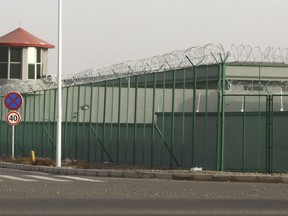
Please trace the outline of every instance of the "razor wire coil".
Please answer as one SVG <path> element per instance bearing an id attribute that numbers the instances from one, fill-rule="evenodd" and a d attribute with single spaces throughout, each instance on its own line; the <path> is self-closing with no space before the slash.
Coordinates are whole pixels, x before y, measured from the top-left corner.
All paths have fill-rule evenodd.
<path id="1" fill-rule="evenodd" d="M 229 51 L 225 51 L 224 47 L 220 44 L 208 44 L 204 46 L 197 46 L 191 47 L 185 50 L 178 50 L 159 56 L 154 56 L 147 58 L 134 61 L 129 61 L 100 68 L 92 68 L 73 74 L 64 74 L 62 77 L 62 87 L 67 87 L 76 85 L 80 85 L 98 82 L 136 75 L 180 69 L 194 66 L 233 62 L 239 64 L 252 64 L 259 65 L 263 64 L 267 65 L 284 64 L 288 64 L 288 48 L 282 48 L 284 49 L 268 47 L 264 51 L 259 47 L 254 47 L 247 45 L 231 45 Z M 53 89 L 57 88 L 57 76 L 53 75 L 49 75 L 49 77 L 37 80 L 22 81 L 5 85 L 0 87 L 1 96 L 11 91 L 18 91 L 23 93 Z"/>

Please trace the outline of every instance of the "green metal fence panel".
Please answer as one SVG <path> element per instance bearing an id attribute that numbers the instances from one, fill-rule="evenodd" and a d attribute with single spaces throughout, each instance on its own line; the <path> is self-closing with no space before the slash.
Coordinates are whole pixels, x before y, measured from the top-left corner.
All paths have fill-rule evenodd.
<path id="1" fill-rule="evenodd" d="M 200 167 L 211 170 L 224 170 L 274 172 L 286 172 L 287 155 L 285 126 L 287 101 L 286 94 L 262 94 L 259 89 L 258 94 L 244 94 L 231 94 L 227 91 L 229 87 L 225 75 L 225 64 L 214 65 L 196 66 L 183 69 L 147 74 L 140 74 L 97 83 L 66 87 L 63 92 L 62 153 L 63 159 L 68 158 L 93 162 L 109 162 L 121 164 L 143 165 L 153 167 Z M 55 158 L 56 128 L 56 94 L 57 90 L 48 90 L 23 94 L 24 104 L 19 110 L 22 117 L 21 123 L 15 127 L 16 139 L 16 156 L 28 156 L 30 150 L 34 149 L 37 156 Z M 1 130 L 0 155 L 11 155 L 11 128 L 5 121 L 5 117 L 8 111 L 2 103 L 0 109 L 2 117 L 0 124 Z"/>
<path id="2" fill-rule="evenodd" d="M 271 142 L 269 147 L 271 155 L 271 163 L 270 168 L 271 173 L 276 172 L 287 172 L 288 170 L 288 156 L 287 158 L 288 152 L 288 147 L 287 142 L 288 138 L 287 127 L 286 127 L 288 119 L 288 114 L 287 110 L 288 106 L 288 95 L 283 94 L 281 95 L 273 95 L 272 98 L 273 108 L 273 112 L 271 112 L 272 117 L 271 126 L 272 130 L 271 133 Z"/>
<path id="3" fill-rule="evenodd" d="M 63 92 L 62 154 L 63 158 L 79 159 L 91 162 L 108 162 L 137 164 L 141 165 L 171 167 L 179 166 L 190 167 L 196 161 L 197 165 L 206 167 L 206 164 L 212 164 L 215 159 L 215 148 L 210 151 L 207 143 L 209 139 L 207 133 L 210 126 L 210 118 L 208 102 L 209 89 L 198 90 L 195 78 L 195 68 L 183 69 L 146 75 L 146 74 L 99 83 L 65 88 Z M 22 122 L 16 129 L 17 155 L 28 156 L 30 150 L 34 149 L 37 156 L 54 158 L 55 154 L 56 126 L 56 94 L 57 90 L 47 90 L 43 91 L 24 94 L 24 104 L 20 110 L 22 117 Z M 11 132 L 8 125 L 2 120 L 1 125 L 1 154 L 10 154 Z M 204 80 L 206 88 L 209 83 L 209 67 L 198 68 L 200 77 Z M 201 94 L 205 95 L 205 106 L 201 104 Z M 199 114 L 199 123 L 196 128 L 196 118 Z M 191 137 L 191 129 L 195 137 Z M 200 155 L 193 151 L 201 151 Z M 1 110 L 5 109 L 2 105 Z"/>
<path id="4" fill-rule="evenodd" d="M 267 95 L 225 95 L 226 102 L 225 105 L 225 131 L 224 166 L 224 170 L 247 171 L 257 171 L 266 172 L 267 147 L 266 145 L 267 125 L 267 118 L 266 107 L 267 99 Z M 259 109 L 259 103 L 262 108 Z"/>

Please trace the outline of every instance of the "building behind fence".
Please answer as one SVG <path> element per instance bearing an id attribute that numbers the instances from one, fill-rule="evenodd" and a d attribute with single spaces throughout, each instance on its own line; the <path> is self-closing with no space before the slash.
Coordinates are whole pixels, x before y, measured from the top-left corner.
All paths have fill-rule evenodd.
<path id="1" fill-rule="evenodd" d="M 93 162 L 106 162 L 149 166 L 154 167 L 201 167 L 208 170 L 223 170 L 273 172 L 288 172 L 288 151 L 286 126 L 288 118 L 288 90 L 287 86 L 288 72 L 288 49 L 275 49 L 269 48 L 264 51 L 246 46 L 233 46 L 227 53 L 221 45 L 211 44 L 203 47 L 193 47 L 189 49 L 137 61 L 127 62 L 98 69 L 92 69 L 76 74 L 63 76 L 63 87 L 62 157 Z M 1 86 L 2 99 L 9 91 L 20 91 L 24 99 L 24 104 L 19 111 L 22 117 L 20 124 L 15 127 L 16 139 L 15 155 L 26 156 L 32 148 L 39 157 L 55 158 L 56 140 L 56 115 L 57 108 L 56 99 L 57 85 L 55 76 L 49 76 L 44 79 Z M 2 115 L 0 141 L 0 155 L 11 155 L 11 127 L 4 121 L 8 111 L 2 102 L 0 109 Z"/>

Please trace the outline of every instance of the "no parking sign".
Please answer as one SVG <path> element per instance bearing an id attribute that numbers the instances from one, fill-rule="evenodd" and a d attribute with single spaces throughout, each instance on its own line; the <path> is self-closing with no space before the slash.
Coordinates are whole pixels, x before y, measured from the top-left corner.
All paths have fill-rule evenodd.
<path id="1" fill-rule="evenodd" d="M 19 109 L 22 105 L 23 101 L 22 95 L 16 92 L 11 92 L 7 94 L 4 99 L 4 103 L 7 109 L 12 110 L 6 116 L 6 122 L 12 126 L 12 159 L 14 159 L 14 155 L 15 137 L 14 126 L 20 123 L 21 118 L 20 114 L 15 110 Z"/>
<path id="2" fill-rule="evenodd" d="M 11 110 L 15 110 L 19 109 L 22 105 L 23 99 L 21 95 L 17 92 L 11 92 L 7 94 L 4 99 L 4 103 L 7 109 Z"/>
<path id="3" fill-rule="evenodd" d="M 7 94 L 4 99 L 4 103 L 7 109 L 12 110 L 14 111 L 11 111 L 6 115 L 6 119 L 7 123 L 13 126 L 18 125 L 21 119 L 20 113 L 19 113 L 16 111 L 15 110 L 19 109 L 22 105 L 23 101 L 22 95 L 17 92 L 11 92 Z"/>

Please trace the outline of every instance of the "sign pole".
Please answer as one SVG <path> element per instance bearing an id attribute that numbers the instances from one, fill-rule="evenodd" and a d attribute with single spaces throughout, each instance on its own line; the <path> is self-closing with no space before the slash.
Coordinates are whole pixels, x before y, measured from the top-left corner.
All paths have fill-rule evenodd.
<path id="1" fill-rule="evenodd" d="M 7 109 L 12 110 L 6 116 L 6 122 L 12 126 L 12 147 L 11 154 L 13 160 L 15 157 L 15 130 L 14 126 L 20 123 L 21 117 L 20 112 L 19 114 L 16 110 L 20 108 L 22 105 L 23 99 L 20 93 L 11 91 L 7 94 L 4 99 L 4 103 Z"/>
<path id="2" fill-rule="evenodd" d="M 61 167 L 61 145 L 62 135 L 61 137 L 62 131 L 62 0 L 58 0 L 58 83 L 57 100 L 58 104 L 57 121 L 57 134 L 56 153 L 56 167 Z"/>
<path id="3" fill-rule="evenodd" d="M 15 138 L 15 134 L 14 125 L 12 125 L 12 159 L 14 159 L 14 146 L 15 146 L 14 142 Z"/>

